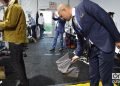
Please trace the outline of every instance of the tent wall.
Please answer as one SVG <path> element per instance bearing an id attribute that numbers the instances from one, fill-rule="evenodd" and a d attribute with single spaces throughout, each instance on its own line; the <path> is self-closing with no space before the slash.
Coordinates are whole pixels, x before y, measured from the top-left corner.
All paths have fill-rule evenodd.
<path id="1" fill-rule="evenodd" d="M 120 5 L 119 7 L 120 0 L 90 0 L 97 3 L 105 9 L 105 10 L 110 11 L 114 11 L 118 12 L 118 8 L 120 11 Z M 25 10 L 28 11 L 26 10 L 32 11 L 36 11 L 37 9 L 37 0 L 19 0 Z M 49 7 L 49 2 L 53 2 L 57 3 L 57 5 L 61 3 L 66 3 L 67 5 L 68 1 L 68 0 L 38 0 L 38 9 L 48 9 Z M 77 6 L 75 5 L 79 4 L 80 0 L 69 0 L 71 7 L 72 6 Z"/>
<path id="2" fill-rule="evenodd" d="M 26 12 L 28 13 L 29 11 L 31 13 L 33 17 L 36 15 L 37 9 L 37 4 L 38 4 L 38 10 L 43 9 L 49 9 L 49 2 L 54 2 L 58 5 L 61 3 L 66 3 L 67 5 L 68 1 L 69 0 L 38 0 L 38 3 L 37 3 L 37 0 L 28 0 L 30 1 L 26 0 L 19 0 L 25 11 Z M 79 0 L 70 0 L 70 5 L 75 6 L 79 3 Z M 72 2 L 71 3 L 71 1 L 72 1 Z"/>
<path id="3" fill-rule="evenodd" d="M 120 4 L 119 6 L 120 0 L 91 0 L 97 3 L 102 7 L 108 12 L 110 12 L 110 11 L 115 13 L 113 18 L 116 25 L 120 33 Z"/>
<path id="4" fill-rule="evenodd" d="M 68 0 L 38 0 L 38 3 L 37 3 L 37 0 L 19 0 L 19 1 L 23 8 L 26 14 L 27 13 L 31 13 L 34 18 L 35 18 L 37 10 L 37 4 L 38 4 L 38 9 L 48 9 L 49 7 L 49 2 L 54 2 L 58 5 L 61 3 L 66 3 L 67 5 L 68 1 Z M 120 28 L 120 4 L 119 6 L 120 0 L 90 0 L 97 3 L 102 7 L 108 12 L 110 11 L 115 12 L 115 16 L 114 19 L 116 24 L 119 30 Z M 70 4 L 71 6 L 75 6 L 79 4 L 80 0 L 69 0 Z M 0 14 L 0 18 L 1 20 L 2 13 L 1 12 L 3 11 L 0 12 L 1 16 Z"/>
<path id="5" fill-rule="evenodd" d="M 117 25 L 118 29 L 120 29 L 120 4 L 119 6 L 120 0 L 90 0 L 97 3 L 102 7 L 108 12 L 110 11 L 115 12 L 115 19 L 114 17 L 115 22 Z M 37 10 L 37 0 L 19 0 L 25 11 L 26 12 L 30 12 L 31 13 L 33 17 L 35 17 Z M 38 9 L 48 9 L 49 7 L 49 2 L 54 2 L 58 5 L 61 3 L 66 3 L 67 5 L 68 1 L 68 0 L 38 0 Z M 71 6 L 75 6 L 79 4 L 80 0 L 69 0 L 70 4 Z"/>

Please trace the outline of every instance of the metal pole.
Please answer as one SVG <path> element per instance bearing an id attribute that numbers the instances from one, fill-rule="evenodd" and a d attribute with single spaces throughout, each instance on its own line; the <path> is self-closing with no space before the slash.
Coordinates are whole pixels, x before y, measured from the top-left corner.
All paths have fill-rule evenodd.
<path id="1" fill-rule="evenodd" d="M 70 0 L 68 0 L 68 5 L 70 5 Z"/>
<path id="2" fill-rule="evenodd" d="M 37 1 L 37 7 L 36 18 L 36 25 L 38 25 L 38 16 L 39 18 L 38 7 L 39 3 L 38 0 Z"/>
<path id="3" fill-rule="evenodd" d="M 38 4 L 39 6 L 38 0 L 37 1 L 37 12 L 38 10 Z"/>

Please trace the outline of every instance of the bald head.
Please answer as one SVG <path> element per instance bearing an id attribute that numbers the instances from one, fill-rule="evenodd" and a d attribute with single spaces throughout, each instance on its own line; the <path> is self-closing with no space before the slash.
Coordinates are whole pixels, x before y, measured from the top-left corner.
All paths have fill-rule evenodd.
<path id="1" fill-rule="evenodd" d="M 66 4 L 60 4 L 57 9 L 58 12 L 63 10 L 67 8 L 70 8 L 70 6 Z"/>
<path id="2" fill-rule="evenodd" d="M 59 16 L 63 19 L 69 21 L 72 15 L 72 9 L 69 5 L 65 4 L 60 4 L 57 9 Z"/>

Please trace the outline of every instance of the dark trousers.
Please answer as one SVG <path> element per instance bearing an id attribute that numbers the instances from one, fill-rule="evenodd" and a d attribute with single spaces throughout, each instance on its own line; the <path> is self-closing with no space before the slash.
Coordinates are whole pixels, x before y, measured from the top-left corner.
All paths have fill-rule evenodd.
<path id="1" fill-rule="evenodd" d="M 44 37 L 43 36 L 43 34 L 45 30 L 43 25 L 41 24 L 39 24 L 40 32 L 40 38 Z"/>
<path id="2" fill-rule="evenodd" d="M 37 39 L 36 32 L 36 25 L 32 25 L 34 26 L 31 26 L 32 32 L 32 37 L 35 37 L 33 38 Z"/>
<path id="3" fill-rule="evenodd" d="M 11 60 L 11 65 L 16 76 L 15 78 L 16 80 L 20 80 L 22 82 L 20 83 L 24 85 L 21 86 L 28 86 L 27 76 L 26 75 L 24 62 L 23 57 L 23 44 L 19 44 L 9 43 L 10 54 Z"/>
<path id="4" fill-rule="evenodd" d="M 102 81 L 103 86 L 113 86 L 112 81 L 112 77 L 113 63 L 114 52 L 108 53 L 106 53 L 97 48 L 98 47 L 93 46 L 90 51 L 90 56 L 89 60 L 90 64 L 89 68 L 90 78 L 90 86 L 100 86 L 98 85 L 100 80 Z"/>
<path id="5" fill-rule="evenodd" d="M 27 29 L 28 31 L 28 35 L 31 36 L 32 36 L 31 29 L 28 25 Z"/>

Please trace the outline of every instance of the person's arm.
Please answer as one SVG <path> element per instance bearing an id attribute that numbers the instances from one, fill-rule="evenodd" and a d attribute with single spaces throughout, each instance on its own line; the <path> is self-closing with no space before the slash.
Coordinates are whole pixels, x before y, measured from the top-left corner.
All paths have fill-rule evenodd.
<path id="1" fill-rule="evenodd" d="M 115 42 L 120 42 L 120 34 L 117 29 L 112 19 L 104 9 L 103 9 L 98 5 L 90 1 L 86 1 L 83 6 L 84 6 L 85 11 L 92 17 L 102 25 L 104 26 L 107 31 L 109 31 L 109 32 L 112 36 Z"/>
<path id="2" fill-rule="evenodd" d="M 82 36 L 78 36 L 77 44 L 77 48 L 75 49 L 75 53 L 73 54 L 76 54 L 72 57 L 72 61 L 73 63 L 76 62 L 83 53 L 83 49 L 84 39 Z"/>
<path id="3" fill-rule="evenodd" d="M 60 19 L 59 17 L 54 17 L 53 15 L 52 19 L 56 21 Z"/>
<path id="4" fill-rule="evenodd" d="M 21 12 L 21 8 L 15 5 L 12 6 L 8 8 L 8 12 L 5 20 L 1 22 L 0 23 L 0 28 L 3 29 L 7 29 L 5 28 L 10 29 L 14 29 L 14 26 L 15 28 L 19 20 L 19 17 L 22 11 Z"/>
<path id="5" fill-rule="evenodd" d="M 59 17 L 54 13 L 53 12 L 52 19 L 56 21 L 59 20 Z"/>

